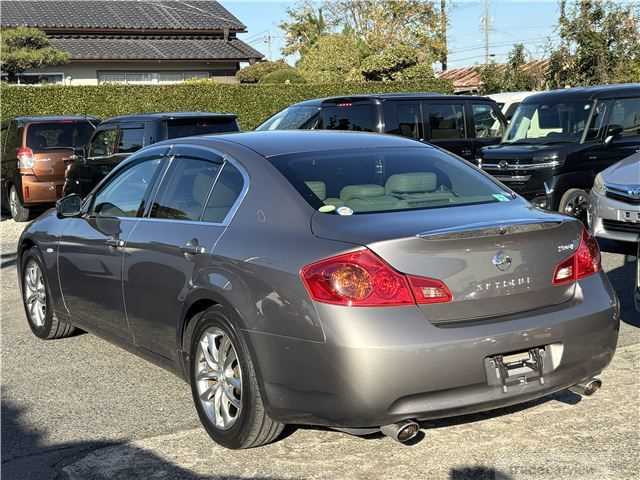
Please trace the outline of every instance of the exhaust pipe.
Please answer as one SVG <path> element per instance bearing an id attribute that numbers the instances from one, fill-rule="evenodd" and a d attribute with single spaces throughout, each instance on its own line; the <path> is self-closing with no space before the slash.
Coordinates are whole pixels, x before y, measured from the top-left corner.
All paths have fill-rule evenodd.
<path id="1" fill-rule="evenodd" d="M 419 426 L 416 422 L 408 420 L 380 427 L 380 431 L 385 435 L 400 443 L 406 443 L 415 437 L 419 431 Z"/>
<path id="2" fill-rule="evenodd" d="M 584 383 L 576 384 L 568 389 L 572 392 L 578 394 L 582 396 L 590 396 L 597 392 L 601 388 L 602 384 L 601 379 L 593 378 Z"/>

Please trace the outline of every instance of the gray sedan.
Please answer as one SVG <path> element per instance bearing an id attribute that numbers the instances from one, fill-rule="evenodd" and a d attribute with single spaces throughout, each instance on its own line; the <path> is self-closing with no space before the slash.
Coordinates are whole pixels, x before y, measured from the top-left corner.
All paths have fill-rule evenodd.
<path id="1" fill-rule="evenodd" d="M 199 417 L 212 439 L 229 448 L 249 448 L 276 440 L 286 423 L 323 425 L 360 435 L 380 431 L 399 441 L 409 441 L 418 431 L 418 421 L 488 410 L 534 399 L 568 388 L 588 396 L 601 386 L 596 376 L 610 363 L 615 351 L 619 327 L 618 299 L 601 268 L 597 244 L 576 219 L 539 210 L 475 167 L 436 148 L 399 137 L 361 133 L 284 131 L 187 138 L 146 147 L 115 168 L 83 202 L 72 194 L 26 228 L 19 242 L 19 279 L 29 326 L 42 339 L 63 338 L 82 328 L 178 374 L 189 383 Z"/>

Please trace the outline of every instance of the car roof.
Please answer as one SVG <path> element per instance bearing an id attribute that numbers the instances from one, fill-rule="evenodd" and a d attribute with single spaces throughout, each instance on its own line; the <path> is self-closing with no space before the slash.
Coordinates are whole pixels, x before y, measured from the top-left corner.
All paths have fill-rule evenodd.
<path id="1" fill-rule="evenodd" d="M 384 101 L 393 99 L 396 100 L 416 100 L 420 99 L 441 100 L 476 100 L 493 101 L 488 97 L 465 95 L 450 95 L 433 92 L 407 92 L 405 93 L 384 93 L 362 94 L 349 95 L 326 97 L 307 100 L 291 105 L 294 106 L 320 106 L 325 103 L 333 103 L 346 100 L 361 101 Z"/>
<path id="2" fill-rule="evenodd" d="M 237 114 L 216 112 L 153 112 L 149 113 L 140 113 L 117 116 L 105 119 L 102 123 L 133 121 L 162 120 L 167 119 L 209 118 L 214 117 L 225 118 L 237 118 Z"/>
<path id="3" fill-rule="evenodd" d="M 160 143 L 181 144 L 190 143 L 195 139 L 198 143 L 213 146 L 218 142 L 225 142 L 232 143 L 246 147 L 267 158 L 276 156 L 299 153 L 321 152 L 331 150 L 342 150 L 366 148 L 375 148 L 394 147 L 433 148 L 423 143 L 403 137 L 393 135 L 361 132 L 320 130 L 276 130 L 272 131 L 265 131 L 234 133 L 226 133 L 168 140 Z"/>
<path id="4" fill-rule="evenodd" d="M 598 98 L 602 99 L 633 96 L 640 96 L 640 83 L 629 83 L 627 84 L 621 84 L 603 85 L 587 87 L 579 87 L 555 90 L 533 94 L 527 97 L 522 103 L 552 102 L 569 101 L 592 100 Z"/>
<path id="5" fill-rule="evenodd" d="M 43 115 L 41 116 L 34 115 L 30 116 L 18 116 L 13 119 L 16 121 L 22 123 L 45 122 L 51 122 L 74 121 L 98 121 L 100 120 L 96 117 L 85 115 Z"/>

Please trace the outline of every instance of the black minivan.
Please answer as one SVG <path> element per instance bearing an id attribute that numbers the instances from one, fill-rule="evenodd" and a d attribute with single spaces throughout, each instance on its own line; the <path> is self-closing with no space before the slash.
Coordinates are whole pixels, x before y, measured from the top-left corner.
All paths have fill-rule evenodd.
<path id="1" fill-rule="evenodd" d="M 557 90 L 530 95 L 522 102 L 516 111 L 501 144 L 484 148 L 480 153 L 479 166 L 540 207 L 573 215 L 584 220 L 588 207 L 589 192 L 597 173 L 620 160 L 640 150 L 640 83 Z"/>
<path id="2" fill-rule="evenodd" d="M 169 113 L 150 113 L 125 115 L 106 119 L 100 123 L 90 139 L 84 155 L 79 156 L 67 169 L 63 192 L 64 196 L 74 193 L 84 196 L 121 161 L 143 147 L 163 140 L 200 135 L 229 132 L 236 132 L 240 130 L 236 114 L 200 112 L 173 112 Z"/>
<path id="3" fill-rule="evenodd" d="M 309 100 L 290 106 L 271 117 L 255 130 L 277 130 L 310 129 L 364 131 L 399 135 L 431 143 L 471 161 L 475 159 L 482 147 L 499 143 L 504 131 L 506 122 L 496 102 L 488 98 L 475 96 L 457 96 L 428 93 L 403 93 L 399 94 L 379 94 L 336 97 Z"/>

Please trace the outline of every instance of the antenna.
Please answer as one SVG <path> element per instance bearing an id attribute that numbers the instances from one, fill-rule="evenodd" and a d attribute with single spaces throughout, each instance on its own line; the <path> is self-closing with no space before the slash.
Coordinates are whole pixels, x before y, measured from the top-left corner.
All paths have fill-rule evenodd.
<path id="1" fill-rule="evenodd" d="M 484 14 L 481 20 L 481 27 L 484 33 L 484 34 L 485 66 L 489 63 L 490 54 L 489 53 L 489 34 L 491 30 L 490 5 L 490 0 L 484 0 Z"/>

